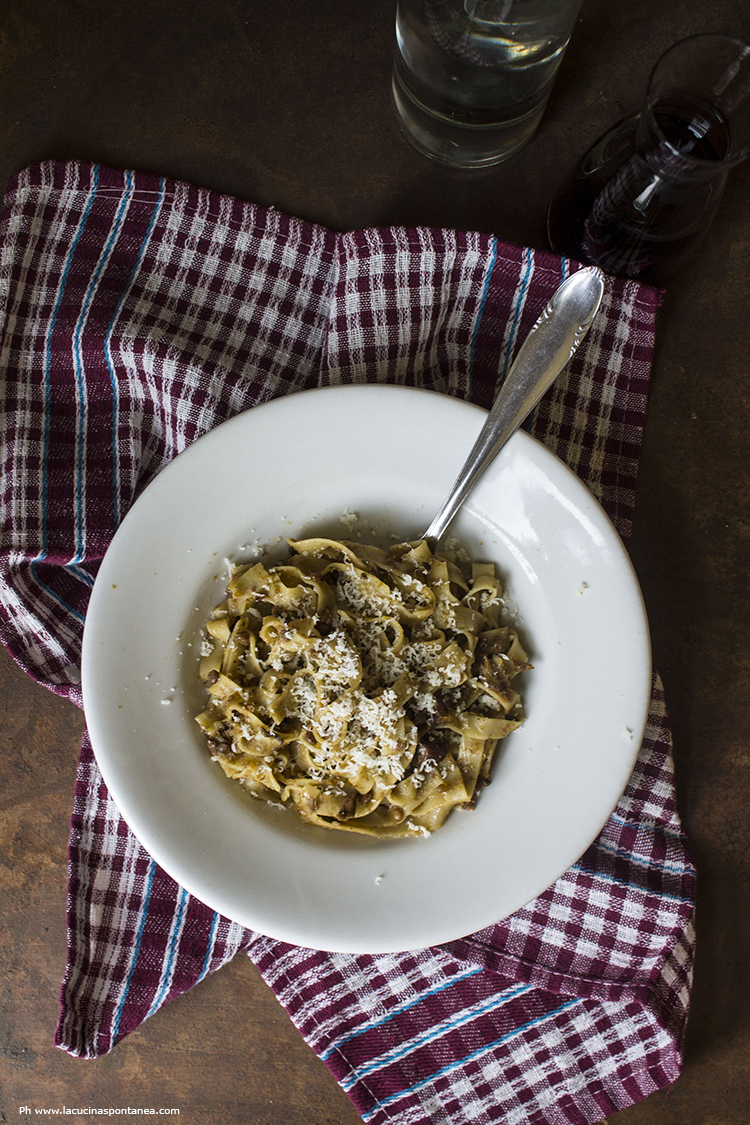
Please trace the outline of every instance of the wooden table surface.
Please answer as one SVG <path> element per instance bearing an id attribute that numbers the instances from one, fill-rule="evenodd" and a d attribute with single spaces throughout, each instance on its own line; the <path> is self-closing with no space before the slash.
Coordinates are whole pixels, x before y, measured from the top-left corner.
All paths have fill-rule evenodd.
<path id="1" fill-rule="evenodd" d="M 389 104 L 394 0 L 265 0 L 4 0 L 0 6 L 0 181 L 39 158 L 83 158 L 170 175 L 344 230 L 372 225 L 421 224 L 479 230 L 544 249 L 546 205 L 559 179 L 598 135 L 642 99 L 650 66 L 667 46 L 686 35 L 715 30 L 750 39 L 748 0 L 586 0 L 548 110 L 531 144 L 508 163 L 481 173 L 447 171 L 421 157 L 401 136 Z M 750 1118 L 750 700 L 748 641 L 750 634 L 750 206 L 749 161 L 732 172 L 717 221 L 691 264 L 670 285 L 659 316 L 648 421 L 639 479 L 632 554 L 650 614 L 655 664 L 663 676 L 674 735 L 678 801 L 698 867 L 698 957 L 683 1073 L 673 1087 L 610 1119 L 620 1125 L 746 1125 Z M 66 847 L 82 715 L 22 675 L 6 654 L 0 653 L 2 728 L 0 960 L 3 972 L 0 1041 L 0 1121 L 32 1121 L 34 1108 L 80 1105 L 179 1107 L 181 1122 L 265 1125 L 355 1125 L 360 1118 L 243 955 L 150 1019 L 107 1057 L 92 1062 L 71 1058 L 52 1046 L 65 953 Z"/>

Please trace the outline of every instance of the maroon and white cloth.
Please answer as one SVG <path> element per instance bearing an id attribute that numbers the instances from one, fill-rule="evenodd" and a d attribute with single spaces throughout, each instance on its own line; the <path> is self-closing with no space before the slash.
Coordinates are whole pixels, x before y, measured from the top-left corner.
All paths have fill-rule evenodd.
<path id="1" fill-rule="evenodd" d="M 342 235 L 279 213 L 169 180 L 77 162 L 33 166 L 10 181 L 0 219 L 1 537 L 0 544 L 0 637 L 20 665 L 35 679 L 80 705 L 79 657 L 87 603 L 100 560 L 125 512 L 156 473 L 195 438 L 228 417 L 287 391 L 344 382 L 408 383 L 489 405 L 518 345 L 563 277 L 575 264 L 474 233 L 426 229 L 369 229 Z M 134 838 L 108 795 L 86 737 L 80 758 L 70 843 L 67 964 L 55 1043 L 73 1054 L 92 1058 L 108 1051 L 145 1019 L 243 949 L 249 954 L 299 1029 L 371 1125 L 461 1123 L 580 1125 L 599 1121 L 676 1079 L 692 983 L 694 873 L 675 808 L 670 736 L 661 686 L 655 676 L 648 730 L 629 787 L 599 838 L 555 885 L 512 917 L 460 941 L 399 955 L 342 956 L 286 945 L 219 917 L 169 879 Z M 633 283 L 609 280 L 601 314 L 570 367 L 536 410 L 530 431 L 566 461 L 602 502 L 625 540 L 629 537 L 659 294 Z"/>

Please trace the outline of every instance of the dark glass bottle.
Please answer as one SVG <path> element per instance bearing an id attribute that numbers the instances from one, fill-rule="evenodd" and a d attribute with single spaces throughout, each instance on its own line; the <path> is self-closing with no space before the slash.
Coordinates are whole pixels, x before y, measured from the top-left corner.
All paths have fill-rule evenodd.
<path id="1" fill-rule="evenodd" d="M 706 233 L 717 210 L 729 169 L 746 155 L 750 142 L 750 46 L 722 36 L 699 36 L 676 45 L 656 64 L 644 109 L 620 121 L 596 143 L 552 199 L 548 215 L 548 235 L 554 251 L 600 267 L 610 274 L 661 284 L 690 257 Z"/>

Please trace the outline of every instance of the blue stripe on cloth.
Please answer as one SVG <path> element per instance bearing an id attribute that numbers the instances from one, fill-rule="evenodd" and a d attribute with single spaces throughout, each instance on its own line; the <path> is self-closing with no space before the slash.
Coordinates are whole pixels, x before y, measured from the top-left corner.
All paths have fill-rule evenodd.
<path id="1" fill-rule="evenodd" d="M 412 1086 L 391 1095 L 379 1101 L 363 1115 L 364 1120 L 368 1120 L 377 1112 L 409 1096 L 417 1093 L 444 1076 L 504 1044 L 511 1039 L 523 1033 L 570 1008 L 581 1003 L 580 999 L 574 998 L 559 1007 L 536 1018 L 521 1026 L 515 1028 L 491 1043 L 486 1044 L 460 1059 L 446 1065 Z"/>
<path id="2" fill-rule="evenodd" d="M 533 408 L 525 420 L 522 424 L 522 428 L 528 432 L 532 433 L 538 410 L 539 402 Z M 569 272 L 569 263 L 567 259 L 561 257 L 561 274 L 560 285 L 567 279 Z"/>
<path id="3" fill-rule="evenodd" d="M 40 578 L 37 571 L 37 563 L 43 559 L 38 558 L 30 563 L 30 572 L 36 584 L 58 604 L 64 611 L 72 616 L 82 624 L 85 622 L 85 616 L 62 598 L 57 592 L 53 590 L 44 582 Z"/>
<path id="4" fill-rule="evenodd" d="M 73 564 L 67 564 L 62 568 L 74 577 L 90 588 L 92 588 L 94 584 L 94 578 L 80 566 Z"/>
<path id="5" fill-rule="evenodd" d="M 511 316 L 511 325 L 507 341 L 506 352 L 501 374 L 501 384 L 504 380 L 511 364 L 511 358 L 520 320 L 533 274 L 533 267 L 534 261 L 533 252 L 526 247 L 523 251 L 523 265 L 517 288 L 514 297 Z"/>
<path id="6" fill-rule="evenodd" d="M 341 1084 L 343 1089 L 349 1089 L 369 1074 L 391 1065 L 424 1046 L 488 1013 L 501 1008 L 507 1003 L 522 994 L 532 990 L 532 985 L 521 985 L 510 991 L 464 1010 L 452 1018 L 435 1025 L 428 1030 L 355 1070 Z"/>
<path id="7" fill-rule="evenodd" d="M 419 1004 L 428 998 L 434 996 L 447 989 L 457 982 L 465 980 L 483 971 L 482 966 L 477 966 L 456 974 L 448 980 L 441 982 L 415 998 L 396 1007 L 380 1018 L 353 1032 L 336 1041 L 322 1053 L 320 1057 L 325 1060 L 344 1045 L 357 1037 L 383 1025 Z"/>
<path id="8" fill-rule="evenodd" d="M 686 874 L 692 871 L 690 866 L 671 863 L 663 860 L 655 861 L 651 858 L 642 857 L 629 850 L 621 849 L 614 845 L 599 839 L 594 846 L 600 848 L 607 853 L 621 858 L 629 862 L 633 862 L 639 865 L 653 869 L 655 863 L 662 869 L 669 873 L 678 874 Z M 683 899 L 678 896 L 674 896 L 660 890 L 658 893 L 660 897 L 674 898 L 678 901 L 692 901 L 692 896 Z M 597 871 L 596 876 L 604 873 Z M 604 874 L 603 877 L 610 878 Z"/>
<path id="9" fill-rule="evenodd" d="M 477 340 L 482 317 L 488 295 L 492 274 L 497 256 L 497 239 L 493 238 L 491 254 L 484 285 L 477 312 L 470 348 L 468 382 L 467 397 L 471 399 L 473 380 L 473 371 Z"/>
<path id="10" fill-rule="evenodd" d="M 117 434 L 119 411 L 119 387 L 111 350 L 111 340 L 114 327 L 129 293 L 135 277 L 141 265 L 165 197 L 165 181 L 162 177 L 159 182 L 160 191 L 148 226 L 140 247 L 136 261 L 112 316 L 105 335 L 104 352 L 113 394 L 112 423 L 112 464 L 113 518 L 115 529 L 119 526 L 121 518 L 120 483 L 119 479 L 120 459 L 117 440 Z M 132 182 L 128 178 L 128 190 Z"/>
<path id="11" fill-rule="evenodd" d="M 121 1019 L 125 1004 L 136 969 L 143 932 L 145 927 L 156 865 L 153 860 L 149 860 L 149 867 L 137 933 L 133 948 L 132 957 L 126 982 L 113 1019 L 112 1034 L 110 1044 L 110 1049 L 114 1046 L 117 1040 Z"/>
<path id="12" fill-rule="evenodd" d="M 177 956 L 177 949 L 189 897 L 185 889 L 181 887 L 177 908 L 177 912 L 173 917 L 166 965 L 163 971 L 161 985 L 150 1007 L 146 1018 L 154 1014 L 164 1001 L 170 986 Z"/>
<path id="13" fill-rule="evenodd" d="M 218 913 L 214 913 L 210 932 L 207 945 L 207 949 L 203 965 L 199 976 L 196 982 L 197 983 L 204 979 L 209 971 L 215 938 L 219 923 L 220 916 Z"/>
<path id="14" fill-rule="evenodd" d="M 45 398 L 41 456 L 41 511 L 40 550 L 37 556 L 37 560 L 45 559 L 48 551 L 47 530 L 48 500 L 48 469 L 49 439 L 51 420 L 51 341 L 74 255 L 95 199 L 99 178 L 99 165 L 92 165 L 92 184 L 87 202 L 65 260 L 56 298 L 50 319 L 45 345 L 43 376 L 43 386 Z"/>
<path id="15" fill-rule="evenodd" d="M 86 452 L 87 392 L 81 343 L 84 330 L 97 288 L 110 257 L 113 246 L 121 230 L 129 200 L 128 194 L 123 194 L 119 204 L 108 236 L 90 279 L 73 333 L 73 360 L 77 394 L 77 409 L 74 505 L 75 551 L 71 562 L 76 563 L 82 561 L 86 552 L 86 529 L 84 495 L 86 468 Z M 127 173 L 131 180 L 133 173 Z"/>

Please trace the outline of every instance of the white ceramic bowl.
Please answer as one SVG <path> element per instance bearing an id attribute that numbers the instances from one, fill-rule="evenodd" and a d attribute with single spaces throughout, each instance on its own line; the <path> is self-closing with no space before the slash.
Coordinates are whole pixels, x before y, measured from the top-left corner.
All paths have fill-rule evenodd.
<path id="1" fill-rule="evenodd" d="M 650 698 L 650 647 L 643 601 L 629 558 L 602 508 L 563 463 L 523 431 L 513 437 L 472 493 L 450 529 L 474 558 L 493 560 L 518 611 L 517 622 L 535 669 L 519 678 L 528 720 L 497 749 L 492 781 L 473 811 L 456 811 L 430 838 L 384 841 L 303 825 L 290 813 L 252 799 L 211 760 L 194 717 L 204 706 L 205 692 L 197 677 L 201 629 L 212 607 L 223 599 L 227 559 L 247 562 L 261 545 L 281 556 L 284 536 L 326 535 L 370 541 L 420 537 L 440 505 L 484 420 L 483 410 L 446 396 L 401 387 L 347 386 L 298 393 L 255 408 L 225 423 L 190 446 L 150 484 L 125 518 L 101 566 L 89 607 L 83 648 L 83 691 L 88 728 L 105 782 L 133 832 L 163 868 L 196 897 L 235 921 L 284 941 L 334 951 L 379 953 L 448 941 L 494 923 L 537 896 L 575 862 L 600 831 L 624 790 L 640 746 Z M 346 513 L 358 514 L 353 530 L 341 520 Z"/>

